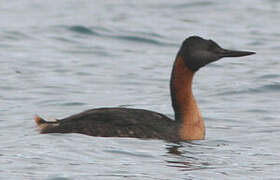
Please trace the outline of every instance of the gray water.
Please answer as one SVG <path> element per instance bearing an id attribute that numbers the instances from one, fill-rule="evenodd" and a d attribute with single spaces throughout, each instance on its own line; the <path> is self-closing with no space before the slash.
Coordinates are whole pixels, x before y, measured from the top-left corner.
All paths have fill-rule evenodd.
<path id="1" fill-rule="evenodd" d="M 89 0 L 71 1 L 65 0 L 57 1 L 51 0 L 47 1 L 12 0 L 0 2 L 0 103 L 0 179 L 55 180 L 91 179 L 106 180 L 128 179 L 137 180 L 236 180 L 259 179 L 273 180 L 280 179 L 280 125 L 279 118 L 280 72 L 280 1 L 275 0 L 197 1 L 168 1 L 124 1 L 120 0 L 108 1 L 95 1 Z M 207 133 L 205 140 L 174 144 L 160 140 L 146 140 L 127 138 L 104 138 L 73 134 L 39 134 L 33 120 L 34 114 L 39 114 L 45 118 L 61 118 L 90 108 L 115 106 L 150 109 L 174 118 L 169 96 L 169 79 L 173 61 L 182 41 L 190 35 L 197 35 L 215 40 L 225 48 L 256 51 L 257 55 L 240 58 L 223 59 L 200 70 L 196 75 L 193 86 L 194 92 L 205 121 Z"/>

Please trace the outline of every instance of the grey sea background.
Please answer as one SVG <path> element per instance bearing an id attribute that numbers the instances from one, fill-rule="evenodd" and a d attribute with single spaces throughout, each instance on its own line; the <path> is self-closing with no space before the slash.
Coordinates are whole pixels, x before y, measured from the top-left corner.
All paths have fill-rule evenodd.
<path id="1" fill-rule="evenodd" d="M 12 0 L 0 2 L 0 166 L 0 180 L 118 180 L 123 179 L 138 180 L 280 180 L 280 101 L 280 0 L 238 0 L 234 1 L 170 0 L 141 1 L 113 0 L 99 1 L 95 0 L 59 1 Z M 88 109 L 100 107 L 122 107 L 141 108 L 160 112 L 174 119 L 169 92 L 169 80 L 174 59 L 183 40 L 192 35 L 198 35 L 208 39 L 213 39 L 225 48 L 256 51 L 257 55 L 238 58 L 228 58 L 209 65 L 197 72 L 194 81 L 193 90 L 206 124 L 206 139 L 201 141 L 183 142 L 179 145 L 160 140 L 147 140 L 128 138 L 109 138 L 93 137 L 77 134 L 39 134 L 33 119 L 34 115 L 38 114 L 45 118 L 62 118 Z"/>

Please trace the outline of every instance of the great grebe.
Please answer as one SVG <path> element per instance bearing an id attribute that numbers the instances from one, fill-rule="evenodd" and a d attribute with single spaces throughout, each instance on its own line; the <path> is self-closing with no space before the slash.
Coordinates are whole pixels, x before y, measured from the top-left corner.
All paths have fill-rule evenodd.
<path id="1" fill-rule="evenodd" d="M 175 121 L 162 114 L 155 112 L 141 109 L 123 108 L 100 108 L 88 110 L 54 122 L 46 121 L 38 116 L 35 117 L 35 121 L 39 127 L 41 133 L 79 133 L 92 136 L 113 137 L 123 137 L 150 138 L 170 140 L 200 140 L 205 138 L 205 125 L 197 104 L 192 92 L 192 82 L 194 74 L 202 67 L 208 64 L 216 61 L 224 57 L 240 57 L 255 54 L 254 52 L 246 51 L 227 50 L 222 48 L 215 42 L 211 40 L 207 40 L 197 36 L 191 36 L 184 41 L 175 59 L 171 76 L 170 85 L 172 104 L 175 114 Z"/>

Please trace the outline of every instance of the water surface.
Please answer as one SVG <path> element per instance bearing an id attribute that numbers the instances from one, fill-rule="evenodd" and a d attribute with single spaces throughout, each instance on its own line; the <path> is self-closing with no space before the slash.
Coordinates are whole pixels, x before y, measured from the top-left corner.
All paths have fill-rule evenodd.
<path id="1" fill-rule="evenodd" d="M 259 1 L 172 1 L 91 1 L 87 0 L 73 1 L 6 1 L 1 3 L 0 44 L 0 98 L 1 102 L 0 115 L 0 140 L 1 144 L 0 155 L 0 179 L 43 179 L 50 180 L 101 179 L 165 180 L 174 179 L 182 180 L 221 179 L 233 180 L 248 179 L 264 179 L 273 180 L 279 178 L 280 159 L 279 152 L 280 147 L 279 98 L 280 82 L 279 78 L 280 28 L 280 2 L 275 0 Z M 207 133 L 206 140 L 174 144 L 159 140 L 146 140 L 126 138 L 98 138 L 75 134 L 55 134 L 39 135 L 32 118 L 36 112 L 46 118 L 59 118 L 91 108 L 117 106 L 148 109 L 162 113 L 174 118 L 169 95 L 169 79 L 173 61 L 182 41 L 187 37 L 194 34 L 214 40 L 226 48 L 250 50 L 258 52 L 255 56 L 231 59 L 225 59 L 201 69 L 196 75 L 193 89 L 206 123 Z"/>

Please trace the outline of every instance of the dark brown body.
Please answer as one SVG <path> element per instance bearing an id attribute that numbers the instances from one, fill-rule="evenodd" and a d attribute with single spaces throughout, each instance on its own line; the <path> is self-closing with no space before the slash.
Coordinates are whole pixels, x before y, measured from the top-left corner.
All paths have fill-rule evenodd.
<path id="1" fill-rule="evenodd" d="M 48 122 L 48 124 L 41 122 L 43 126 L 48 126 L 48 128 L 44 127 L 40 133 L 79 133 L 93 136 L 110 137 L 126 137 L 145 138 L 164 139 L 172 141 L 176 141 L 180 139 L 176 132 L 178 132 L 179 124 L 175 121 L 162 114 L 156 112 L 139 109 L 123 108 L 100 108 L 96 109 L 92 109 L 54 122 Z M 40 127 L 40 121 L 45 121 L 37 117 L 37 122 Z"/>

